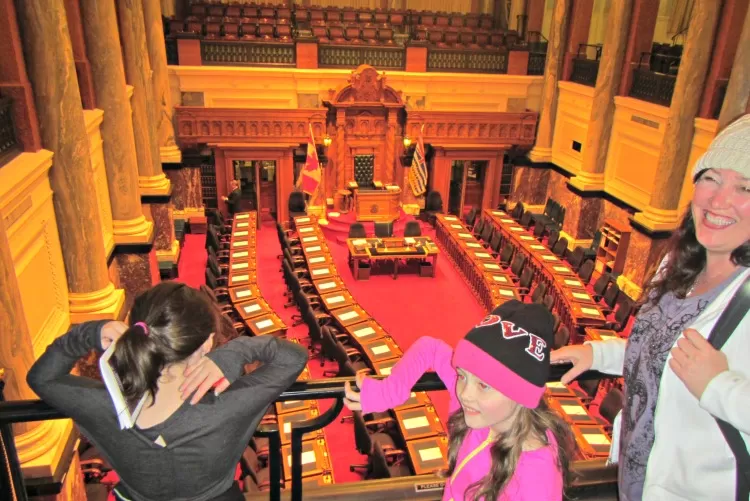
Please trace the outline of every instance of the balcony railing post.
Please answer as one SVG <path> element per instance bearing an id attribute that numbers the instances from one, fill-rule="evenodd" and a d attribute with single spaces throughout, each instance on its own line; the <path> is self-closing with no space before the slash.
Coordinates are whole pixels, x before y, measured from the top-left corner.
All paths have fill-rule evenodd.
<path id="1" fill-rule="evenodd" d="M 16 448 L 12 427 L 11 423 L 5 422 L 0 422 L 0 453 L 3 457 L 3 463 L 0 474 L 0 499 L 6 499 L 12 501 L 26 501 L 28 499 L 20 463 Z M 0 369 L 0 403 L 5 402 L 4 394 L 5 380 L 4 369 Z"/>

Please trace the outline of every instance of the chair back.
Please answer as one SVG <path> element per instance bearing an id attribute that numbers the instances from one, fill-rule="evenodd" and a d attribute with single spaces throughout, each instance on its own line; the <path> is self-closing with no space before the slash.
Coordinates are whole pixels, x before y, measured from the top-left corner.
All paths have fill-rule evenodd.
<path id="1" fill-rule="evenodd" d="M 440 192 L 432 191 L 427 194 L 427 197 L 425 203 L 425 211 L 443 211 L 443 203 L 442 198 Z"/>
<path id="2" fill-rule="evenodd" d="M 539 282 L 533 292 L 531 298 L 533 303 L 542 303 L 546 291 L 547 285 L 543 282 Z"/>
<path id="3" fill-rule="evenodd" d="M 207 258 L 207 261 L 210 268 L 216 277 L 220 277 L 222 274 L 221 270 L 217 261 L 216 260 L 215 255 L 211 255 L 209 254 Z"/>
<path id="4" fill-rule="evenodd" d="M 535 223 L 533 233 L 534 237 L 541 241 L 543 237 L 545 230 L 545 223 L 540 220 Z"/>
<path id="5" fill-rule="evenodd" d="M 618 300 L 618 307 L 615 313 L 614 318 L 617 325 L 615 326 L 617 331 L 621 331 L 625 328 L 631 314 L 632 314 L 634 307 L 633 301 L 624 294 L 620 294 Z"/>
<path id="6" fill-rule="evenodd" d="M 554 336 L 554 345 L 553 349 L 558 349 L 568 344 L 570 337 L 569 328 L 563 324 L 560 324 Z"/>
<path id="7" fill-rule="evenodd" d="M 465 218 L 465 222 L 468 227 L 471 228 L 474 226 L 477 217 L 478 211 L 477 207 L 473 207 L 469 212 Z"/>
<path id="8" fill-rule="evenodd" d="M 613 311 L 616 305 L 620 290 L 616 282 L 612 282 L 609 287 L 605 292 L 603 296 L 604 303 Z"/>
<path id="9" fill-rule="evenodd" d="M 490 248 L 495 252 L 500 252 L 500 250 L 502 243 L 502 232 L 498 231 L 494 233 L 490 242 Z"/>
<path id="10" fill-rule="evenodd" d="M 476 235 L 481 235 L 483 231 L 486 226 L 490 226 L 490 223 L 481 217 L 476 223 L 476 224 L 473 229 L 473 233 Z"/>
<path id="11" fill-rule="evenodd" d="M 379 238 L 387 238 L 393 236 L 393 222 L 375 222 L 374 225 L 375 236 Z"/>
<path id="12" fill-rule="evenodd" d="M 602 232 L 599 230 L 597 230 L 594 235 L 591 246 L 589 248 L 590 250 L 595 251 L 597 250 L 601 242 Z"/>
<path id="13" fill-rule="evenodd" d="M 366 238 L 366 233 L 364 225 L 361 223 L 356 222 L 351 224 L 349 230 L 348 238 Z"/>
<path id="14" fill-rule="evenodd" d="M 490 243 L 494 229 L 493 225 L 489 223 L 487 223 L 483 228 L 480 237 L 481 240 L 485 242 Z"/>
<path id="15" fill-rule="evenodd" d="M 503 248 L 500 257 L 500 262 L 504 264 L 510 263 L 513 253 L 514 249 L 513 245 L 508 241 Z"/>
<path id="16" fill-rule="evenodd" d="M 290 213 L 295 213 L 306 212 L 306 206 L 303 192 L 298 191 L 294 191 L 290 193 L 288 201 L 288 208 Z"/>
<path id="17" fill-rule="evenodd" d="M 566 238 L 564 237 L 558 239 L 554 247 L 552 248 L 552 252 L 559 257 L 563 257 L 564 254 L 567 249 L 568 242 Z"/>
<path id="18" fill-rule="evenodd" d="M 551 312 L 553 308 L 554 299 L 552 295 L 551 294 L 547 294 L 544 298 L 542 304 Z"/>
<path id="19" fill-rule="evenodd" d="M 526 258 L 524 254 L 519 252 L 515 256 L 511 265 L 511 272 L 517 277 L 520 275 L 525 263 Z"/>
<path id="20" fill-rule="evenodd" d="M 547 240 L 547 244 L 548 248 L 552 249 L 555 245 L 559 239 L 559 230 L 554 228 L 549 231 L 549 235 Z"/>
<path id="21" fill-rule="evenodd" d="M 527 267 L 522 270 L 519 282 L 519 287 L 529 289 L 531 285 L 533 277 L 533 271 L 531 267 Z"/>
<path id="22" fill-rule="evenodd" d="M 584 258 L 584 250 L 581 246 L 577 246 L 567 259 L 568 262 L 571 266 L 576 271 L 580 268 Z"/>
<path id="23" fill-rule="evenodd" d="M 404 231 L 404 237 L 416 237 L 421 236 L 421 227 L 418 221 L 414 220 L 411 220 L 406 223 Z"/>
<path id="24" fill-rule="evenodd" d="M 216 277 L 208 266 L 205 271 L 205 281 L 208 286 L 212 289 L 215 289 L 219 287 L 218 281 Z"/>
<path id="25" fill-rule="evenodd" d="M 531 225 L 531 221 L 533 214 L 530 210 L 526 210 L 523 214 L 519 222 L 522 227 L 527 228 Z"/>
<path id="26" fill-rule="evenodd" d="M 579 276 L 584 283 L 584 284 L 588 284 L 591 279 L 594 267 L 594 261 L 590 259 L 583 263 L 578 271 Z"/>
<path id="27" fill-rule="evenodd" d="M 608 273 L 604 273 L 598 277 L 593 286 L 593 290 L 595 294 L 602 297 L 612 279 L 611 275 Z"/>
<path id="28" fill-rule="evenodd" d="M 618 413 L 622 410 L 624 403 L 624 393 L 618 388 L 612 388 L 602 400 L 599 408 L 599 412 L 602 417 L 611 424 L 614 423 L 614 420 Z"/>

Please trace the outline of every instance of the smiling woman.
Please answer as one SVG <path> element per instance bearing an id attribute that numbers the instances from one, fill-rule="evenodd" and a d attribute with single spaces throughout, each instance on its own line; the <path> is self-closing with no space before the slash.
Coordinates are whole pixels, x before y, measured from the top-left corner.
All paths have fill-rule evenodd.
<path id="1" fill-rule="evenodd" d="M 588 368 L 624 376 L 625 397 L 619 446 L 619 488 L 620 500 L 658 499 L 662 500 L 747 499 L 750 492 L 747 480 L 737 473 L 736 461 L 717 423 L 717 418 L 740 431 L 746 447 L 750 440 L 750 421 L 746 418 L 750 404 L 750 371 L 746 357 L 750 350 L 750 317 L 746 309 L 738 325 L 719 351 L 706 340 L 734 295 L 750 276 L 750 115 L 745 115 L 720 133 L 694 167 L 693 176 L 695 187 L 693 198 L 659 268 L 644 290 L 643 303 L 629 338 L 565 347 L 552 353 L 552 362 L 572 361 L 575 367 L 562 378 L 566 383 Z"/>

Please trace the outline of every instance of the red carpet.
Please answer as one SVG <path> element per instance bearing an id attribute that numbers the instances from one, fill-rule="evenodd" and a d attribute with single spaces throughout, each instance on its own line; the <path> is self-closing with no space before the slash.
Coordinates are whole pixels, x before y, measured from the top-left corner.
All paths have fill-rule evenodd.
<path id="1" fill-rule="evenodd" d="M 448 258 L 443 254 L 438 260 L 435 278 L 423 278 L 413 274 L 400 274 L 398 280 L 393 280 L 389 274 L 374 275 L 367 281 L 355 281 L 347 265 L 348 254 L 345 245 L 337 243 L 335 237 L 329 239 L 329 246 L 339 272 L 356 301 L 382 325 L 405 352 L 419 336 L 428 335 L 443 339 L 453 346 L 483 316 L 484 311 Z M 258 285 L 264 297 L 287 325 L 292 326 L 291 316 L 300 312 L 294 307 L 284 309 L 286 298 L 283 294 L 285 286 L 277 257 L 281 252 L 274 223 L 264 223 L 257 235 Z M 341 424 L 340 417 L 324 429 L 331 457 L 335 482 L 360 481 L 361 475 L 349 472 L 349 464 L 366 463 L 366 458 L 357 453 L 354 446 L 353 425 L 349 422 Z M 204 235 L 186 235 L 179 266 L 179 280 L 196 287 L 204 283 L 205 260 Z M 439 416 L 446 424 L 448 417 L 448 392 L 431 392 L 431 396 Z M 337 370 L 336 363 L 328 363 L 322 369 L 317 359 L 308 364 L 314 378 L 323 378 L 323 369 Z M 307 326 L 289 327 L 288 336 L 302 339 L 308 337 Z M 319 401 L 322 413 L 330 406 L 330 402 Z M 345 408 L 341 416 L 350 414 Z"/>

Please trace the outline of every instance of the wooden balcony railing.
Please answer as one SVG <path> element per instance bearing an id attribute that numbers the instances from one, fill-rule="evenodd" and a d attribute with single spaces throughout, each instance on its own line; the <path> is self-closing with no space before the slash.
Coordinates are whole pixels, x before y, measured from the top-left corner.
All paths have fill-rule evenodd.
<path id="1" fill-rule="evenodd" d="M 204 40 L 200 42 L 201 52 L 201 57 L 203 65 L 225 65 L 240 66 L 244 65 L 261 66 L 275 66 L 294 67 L 296 63 L 296 52 L 294 43 L 274 43 L 270 42 L 256 43 L 250 43 L 243 41 L 209 40 Z"/>
<path id="2" fill-rule="evenodd" d="M 370 65 L 379 69 L 404 70 L 406 58 L 404 47 L 389 47 L 326 45 L 320 44 L 318 49 L 319 68 L 355 68 L 363 64 Z"/>
<path id="3" fill-rule="evenodd" d="M 676 75 L 669 75 L 661 73 L 657 73 L 645 68 L 636 68 L 633 72 L 633 82 L 629 94 L 632 97 L 664 106 L 670 106 L 674 89 L 676 79 Z"/>
<path id="4" fill-rule="evenodd" d="M 597 79 L 599 66 L 599 60 L 593 60 L 580 57 L 573 58 L 573 65 L 571 77 L 572 82 L 594 87 Z"/>
<path id="5" fill-rule="evenodd" d="M 0 97 L 0 165 L 5 163 L 16 155 L 22 151 L 16 137 L 12 114 L 12 100 L 7 97 Z"/>
<path id="6" fill-rule="evenodd" d="M 527 74 L 530 75 L 543 75 L 545 66 L 546 58 L 546 52 L 530 52 L 529 56 L 529 60 Z"/>
<path id="7" fill-rule="evenodd" d="M 427 63 L 427 71 L 438 72 L 483 73 L 498 73 L 502 74 L 507 73 L 508 59 L 508 55 L 507 50 L 487 51 L 452 49 L 429 48 Z"/>

